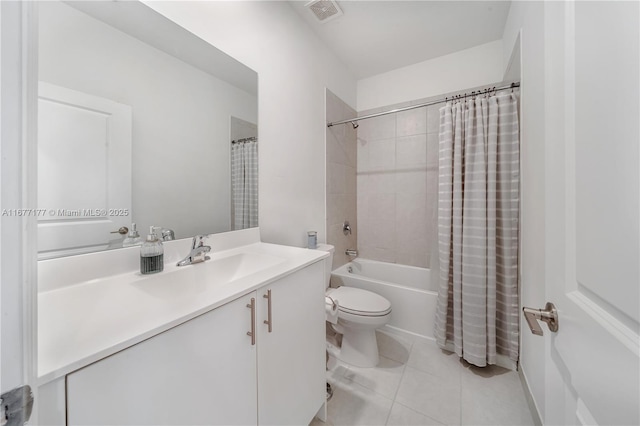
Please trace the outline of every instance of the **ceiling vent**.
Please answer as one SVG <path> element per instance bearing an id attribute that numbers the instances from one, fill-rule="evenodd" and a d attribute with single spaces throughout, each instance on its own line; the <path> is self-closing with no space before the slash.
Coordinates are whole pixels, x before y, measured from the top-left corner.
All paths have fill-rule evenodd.
<path id="1" fill-rule="evenodd" d="M 309 8 L 313 12 L 316 17 L 321 23 L 325 23 L 338 17 L 342 15 L 343 13 L 337 3 L 333 0 L 315 0 L 304 5 Z"/>

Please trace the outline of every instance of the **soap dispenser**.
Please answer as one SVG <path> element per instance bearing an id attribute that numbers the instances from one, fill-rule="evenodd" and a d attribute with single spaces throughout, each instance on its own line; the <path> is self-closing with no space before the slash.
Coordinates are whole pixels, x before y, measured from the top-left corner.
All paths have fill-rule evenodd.
<path id="1" fill-rule="evenodd" d="M 142 239 L 139 234 L 135 223 L 131 223 L 131 229 L 126 237 L 123 242 L 123 247 L 139 246 L 142 245 Z"/>
<path id="2" fill-rule="evenodd" d="M 164 250 L 163 245 L 156 233 L 156 231 L 162 228 L 151 226 L 149 235 L 147 236 L 146 241 L 142 244 L 140 252 L 140 270 L 141 274 L 150 274 L 160 272 L 162 272 L 164 267 Z"/>

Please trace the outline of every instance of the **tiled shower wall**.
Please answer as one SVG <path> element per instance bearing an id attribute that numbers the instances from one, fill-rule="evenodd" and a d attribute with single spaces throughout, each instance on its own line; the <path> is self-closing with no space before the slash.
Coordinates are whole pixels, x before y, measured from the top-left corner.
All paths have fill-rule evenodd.
<path id="1" fill-rule="evenodd" d="M 335 253 L 333 261 L 333 269 L 348 263 L 350 259 L 345 253 L 348 248 L 357 249 L 358 229 L 358 220 L 356 210 L 356 184 L 357 150 L 356 133 L 351 124 L 328 127 L 326 133 L 326 197 L 327 243 L 335 246 Z M 326 89 L 326 117 L 328 122 L 338 121 L 356 116 L 356 111 Z M 353 232 L 349 235 L 344 235 L 342 229 L 344 220 L 349 220 Z"/>
<path id="2" fill-rule="evenodd" d="M 435 105 L 360 121 L 357 131 L 357 184 L 358 242 L 359 256 L 370 259 L 429 268 L 432 247 L 437 237 L 436 220 L 437 206 L 439 105 Z M 425 99 L 412 102 L 359 112 L 360 116 L 425 102 Z"/>

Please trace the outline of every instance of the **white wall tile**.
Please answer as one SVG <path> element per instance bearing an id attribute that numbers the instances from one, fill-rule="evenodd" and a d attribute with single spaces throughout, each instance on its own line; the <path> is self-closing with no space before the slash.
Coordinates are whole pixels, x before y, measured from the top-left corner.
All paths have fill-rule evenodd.
<path id="1" fill-rule="evenodd" d="M 329 226 L 344 222 L 347 215 L 348 207 L 348 203 L 350 203 L 350 196 L 346 194 L 327 194 L 327 222 Z"/>
<path id="2" fill-rule="evenodd" d="M 396 160 L 396 154 L 395 139 L 391 138 L 392 139 L 383 139 L 369 142 L 369 166 L 371 170 L 392 170 L 395 168 Z"/>
<path id="3" fill-rule="evenodd" d="M 358 129 L 358 209 L 359 221 L 367 221 L 359 230 L 358 241 L 361 257 L 390 262 L 399 262 L 422 267 L 428 267 L 429 251 L 426 200 L 428 188 L 428 174 L 427 169 L 429 149 L 428 142 L 434 143 L 433 135 L 428 135 L 428 117 L 426 107 L 391 115 L 396 116 L 395 120 L 380 117 L 373 119 Z M 435 155 L 437 156 L 437 133 Z"/>
<path id="4" fill-rule="evenodd" d="M 415 109 L 401 112 L 396 114 L 396 130 L 396 136 L 407 136 L 419 134 L 423 134 L 427 132 L 427 115 L 426 108 L 417 108 Z"/>
<path id="5" fill-rule="evenodd" d="M 429 259 L 428 254 L 423 251 L 413 251 L 405 252 L 403 251 L 404 247 L 399 246 L 396 258 L 396 263 L 406 265 L 424 268 L 429 268 Z"/>
<path id="6" fill-rule="evenodd" d="M 396 249 L 396 225 L 394 217 L 384 217 L 382 218 L 374 218 L 372 222 L 375 231 L 374 232 L 371 238 L 372 244 L 374 248 L 383 249 L 393 251 Z"/>
<path id="7" fill-rule="evenodd" d="M 327 158 L 326 171 L 326 201 L 327 243 L 335 245 L 335 252 L 333 262 L 333 270 L 351 260 L 344 254 L 347 248 L 357 249 L 358 222 L 357 211 L 357 193 L 358 183 L 357 170 L 358 152 L 357 133 L 351 126 L 339 125 L 328 129 L 326 135 L 326 154 Z M 355 111 L 337 97 L 327 90 L 326 113 L 328 117 L 332 117 L 334 121 L 356 116 Z M 352 228 L 352 234 L 344 236 L 342 229 L 344 220 L 349 220 Z"/>
<path id="8" fill-rule="evenodd" d="M 412 194 L 426 196 L 427 188 L 427 177 L 426 166 L 421 166 L 423 167 L 405 170 L 401 170 L 396 173 L 396 177 L 397 193 Z"/>
<path id="9" fill-rule="evenodd" d="M 427 136 L 426 146 L 427 152 L 427 170 L 438 170 L 439 158 L 439 133 L 428 133 Z"/>
<path id="10" fill-rule="evenodd" d="M 361 247 L 359 244 L 358 249 L 362 255 L 361 257 L 373 260 L 377 260 L 382 262 L 395 263 L 397 256 L 395 250 L 386 249 L 373 247 L 369 246 Z"/>
<path id="11" fill-rule="evenodd" d="M 345 177 L 345 190 L 346 194 L 350 195 L 355 205 L 355 200 L 357 189 L 357 184 L 356 169 L 355 164 L 351 165 L 344 165 Z"/>
<path id="12" fill-rule="evenodd" d="M 358 132 L 358 138 L 367 141 L 371 141 L 391 138 L 395 137 L 396 131 L 396 118 L 395 114 L 386 115 L 364 120 L 358 122 L 359 126 L 357 130 Z"/>
<path id="13" fill-rule="evenodd" d="M 376 193 L 392 194 L 396 192 L 397 185 L 396 182 L 396 172 L 392 171 L 377 171 L 379 172 L 371 171 L 368 175 L 369 192 Z"/>
<path id="14" fill-rule="evenodd" d="M 408 166 L 422 166 L 427 164 L 428 155 L 427 140 L 427 133 L 409 136 L 399 137 L 396 140 L 396 164 L 400 169 Z"/>
<path id="15" fill-rule="evenodd" d="M 336 127 L 328 128 L 326 138 L 327 150 L 327 157 L 326 161 L 329 163 L 346 164 L 346 160 L 342 146 L 343 142 L 341 142 L 341 139 L 344 139 L 344 134 Z"/>
<path id="16" fill-rule="evenodd" d="M 357 144 L 357 168 L 358 172 L 364 172 L 370 170 L 369 159 L 369 146 L 370 148 L 369 142 L 358 139 Z"/>
<path id="17" fill-rule="evenodd" d="M 334 163 L 327 163 L 327 194 L 346 194 L 346 170 L 345 166 L 340 164 Z"/>
<path id="18" fill-rule="evenodd" d="M 430 105 L 432 106 L 427 107 L 427 133 L 439 133 L 440 118 L 440 114 L 439 109 L 445 105 L 443 104 Z"/>

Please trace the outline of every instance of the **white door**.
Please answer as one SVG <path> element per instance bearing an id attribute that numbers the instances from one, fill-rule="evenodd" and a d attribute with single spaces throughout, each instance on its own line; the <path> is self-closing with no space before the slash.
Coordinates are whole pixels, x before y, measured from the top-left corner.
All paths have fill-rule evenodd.
<path id="1" fill-rule="evenodd" d="M 546 351 L 545 424 L 600 424 L 605 425 L 640 424 L 639 314 L 640 308 L 640 209 L 639 149 L 640 95 L 640 47 L 639 43 L 640 13 L 638 2 L 546 2 L 545 6 L 546 52 L 546 167 L 546 289 L 547 299 L 555 304 L 559 312 L 559 331 L 551 334 L 545 326 Z"/>
<path id="2" fill-rule="evenodd" d="M 38 247 L 41 258 L 80 253 L 107 248 L 112 240 L 120 243 L 125 236 L 113 232 L 131 224 L 131 124 L 132 116 L 131 107 L 111 100 L 40 81 L 38 97 L 38 209 Z"/>

